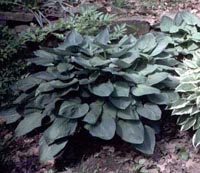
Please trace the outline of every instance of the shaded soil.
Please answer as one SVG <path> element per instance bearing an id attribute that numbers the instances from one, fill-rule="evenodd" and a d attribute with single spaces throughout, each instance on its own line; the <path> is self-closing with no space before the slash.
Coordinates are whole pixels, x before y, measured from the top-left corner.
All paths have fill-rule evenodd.
<path id="1" fill-rule="evenodd" d="M 0 160 L 0 167 L 1 173 L 52 173 L 56 172 L 63 173 L 134 173 L 145 173 L 145 171 L 151 173 L 198 173 L 200 168 L 200 159 L 199 152 L 195 150 L 191 144 L 191 134 L 188 132 L 179 132 L 174 120 L 168 119 L 164 122 L 169 122 L 166 124 L 162 124 L 162 133 L 157 136 L 157 142 L 155 152 L 153 156 L 146 156 L 134 150 L 131 145 L 124 142 L 117 137 L 110 141 L 105 141 L 92 137 L 85 131 L 75 136 L 67 146 L 65 151 L 58 156 L 55 162 L 49 162 L 44 165 L 41 165 L 38 160 L 38 142 L 41 135 L 30 135 L 25 137 L 21 137 L 10 141 L 12 133 L 8 127 L 1 125 L 0 139 L 3 139 L 7 141 L 8 147 L 1 151 Z"/>

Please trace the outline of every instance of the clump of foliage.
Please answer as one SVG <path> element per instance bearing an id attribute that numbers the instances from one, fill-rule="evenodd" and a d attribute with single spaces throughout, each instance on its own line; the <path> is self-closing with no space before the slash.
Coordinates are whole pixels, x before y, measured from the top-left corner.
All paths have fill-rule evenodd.
<path id="1" fill-rule="evenodd" d="M 82 34 L 87 34 L 92 35 L 97 33 L 101 27 L 104 27 L 110 25 L 114 19 L 114 16 L 109 14 L 105 14 L 102 12 L 96 11 L 98 10 L 94 7 L 89 7 L 85 8 L 81 8 L 80 14 L 72 15 L 66 20 L 62 18 L 57 21 L 56 23 L 48 25 L 42 28 L 38 27 L 34 27 L 34 28 L 28 30 L 20 35 L 22 36 L 24 40 L 29 41 L 36 42 L 40 42 L 44 40 L 49 34 L 52 34 L 61 39 L 65 39 L 65 32 L 70 30 L 73 29 Z M 124 25 L 115 25 L 113 29 L 113 37 L 114 39 L 122 37 L 126 30 L 126 26 Z"/>
<path id="2" fill-rule="evenodd" d="M 0 41 L 1 39 L 0 44 L 0 65 L 4 63 L 5 61 L 9 61 L 13 56 L 14 55 L 18 52 L 21 47 L 20 46 L 21 42 L 20 44 L 20 39 L 16 38 L 15 36 L 8 27 L 6 27 L 0 26 Z"/>
<path id="3" fill-rule="evenodd" d="M 2 68 L 0 72 L 0 107 L 2 107 L 9 104 L 13 101 L 15 97 L 14 97 L 12 89 L 11 89 L 13 84 L 18 80 L 19 80 L 24 73 L 25 73 L 26 69 L 26 64 L 24 60 L 22 59 L 16 59 L 14 63 L 14 61 L 7 64 L 3 67 Z"/>
<path id="4" fill-rule="evenodd" d="M 153 154 L 155 143 L 155 133 L 153 129 L 154 122 L 160 120 L 162 112 L 158 105 L 165 105 L 173 102 L 178 99 L 178 95 L 173 91 L 177 84 L 177 80 L 174 76 L 174 66 L 178 63 L 165 49 L 171 41 L 169 37 L 162 35 L 154 36 L 151 32 L 138 39 L 132 36 L 125 36 L 117 42 L 112 42 L 109 38 L 110 36 L 107 28 L 94 37 L 90 36 L 82 36 L 75 31 L 70 32 L 64 42 L 56 48 L 44 48 L 35 52 L 36 57 L 28 60 L 29 64 L 34 64 L 38 66 L 38 71 L 17 82 L 14 91 L 20 95 L 15 101 L 13 107 L 0 113 L 7 121 L 7 123 L 12 123 L 20 119 L 20 121 L 15 131 L 16 136 L 24 135 L 42 126 L 47 128 L 44 132 L 40 140 L 40 161 L 51 159 L 59 153 L 66 145 L 71 137 L 83 127 L 88 130 L 91 135 L 106 140 L 112 139 L 116 134 L 120 136 L 122 140 L 132 144 L 134 148 L 147 154 Z"/>
<path id="5" fill-rule="evenodd" d="M 185 130 L 192 129 L 196 131 L 193 137 L 193 144 L 196 148 L 200 143 L 200 138 L 199 140 L 200 132 L 200 118 L 199 114 L 200 110 L 199 107 L 200 99 L 199 95 L 200 91 L 199 89 L 200 59 L 200 19 L 192 14 L 185 11 L 178 12 L 174 20 L 166 16 L 162 18 L 160 26 L 161 31 L 168 33 L 173 41 L 171 47 L 169 47 L 168 52 L 172 52 L 173 54 L 178 56 L 180 60 L 184 60 L 182 64 L 177 70 L 178 75 L 179 73 L 180 82 L 175 91 L 180 94 L 180 99 L 169 107 L 173 110 L 172 114 L 178 116 L 177 123 L 179 125 L 181 125 L 181 130 Z"/>
<path id="6" fill-rule="evenodd" d="M 33 27 L 24 32 L 22 32 L 19 36 L 14 34 L 8 27 L 0 27 L 0 65 L 2 68 L 0 72 L 0 105 L 4 102 L 7 97 L 11 98 L 12 93 L 10 88 L 15 81 L 19 79 L 23 72 L 26 66 L 23 61 L 24 57 L 18 53 L 22 50 L 25 50 L 26 44 L 31 42 L 33 43 L 37 43 L 41 44 L 41 42 L 47 39 L 50 34 L 54 35 L 61 40 L 65 38 L 65 32 L 71 29 L 75 29 L 81 33 L 88 34 L 94 34 L 98 31 L 100 27 L 110 24 L 113 19 L 113 15 L 103 14 L 102 12 L 98 12 L 95 8 L 91 7 L 86 9 L 82 9 L 80 14 L 71 16 L 68 21 L 61 19 L 55 23 L 44 27 L 43 28 L 39 27 Z M 112 39 L 117 39 L 121 37 L 125 33 L 126 27 L 125 25 L 116 25 L 113 29 L 112 35 Z"/>
<path id="7" fill-rule="evenodd" d="M 8 27 L 0 27 L 0 68 L 1 66 L 0 75 L 0 106 L 1 106 L 6 104 L 14 98 L 12 96 L 11 85 L 18 80 L 23 73 L 23 72 L 25 68 L 25 64 L 22 57 L 18 58 L 17 59 L 17 54 L 22 48 L 20 45 L 21 43 L 19 38 L 14 35 Z"/>
<path id="8" fill-rule="evenodd" d="M 179 125 L 181 125 L 181 130 L 185 131 L 186 130 L 192 129 L 196 131 L 193 137 L 193 144 L 195 147 L 199 146 L 200 142 L 200 105 L 200 91 L 199 87 L 200 75 L 200 60 L 199 55 L 191 60 L 186 59 L 183 61 L 184 67 L 183 69 L 177 69 L 177 71 L 180 76 L 180 83 L 177 87 L 176 90 L 180 95 L 181 96 L 179 100 L 178 100 L 170 106 L 170 110 L 171 108 L 173 110 L 172 114 L 178 116 L 177 123 Z"/>
<path id="9" fill-rule="evenodd" d="M 174 20 L 166 16 L 164 16 L 161 20 L 160 26 L 160 30 L 165 33 L 169 34 L 169 35 L 173 41 L 172 45 L 168 50 L 177 56 L 184 55 L 184 57 L 189 58 L 195 56 L 195 53 L 198 48 L 199 50 L 200 34 L 199 32 L 200 28 L 200 19 L 194 15 L 188 12 L 184 11 L 178 13 L 177 14 L 174 19 Z"/>

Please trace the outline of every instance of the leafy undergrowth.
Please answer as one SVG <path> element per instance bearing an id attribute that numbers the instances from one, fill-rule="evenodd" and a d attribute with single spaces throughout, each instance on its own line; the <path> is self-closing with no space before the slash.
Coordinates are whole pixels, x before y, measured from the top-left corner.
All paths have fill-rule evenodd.
<path id="1" fill-rule="evenodd" d="M 0 160 L 0 169 L 4 173 L 54 173 L 117 173 L 131 173 L 135 172 L 140 173 L 181 173 L 187 172 L 190 173 L 194 173 L 198 172 L 200 160 L 198 155 L 198 151 L 194 151 L 191 141 L 191 133 L 180 133 L 174 121 L 167 119 L 168 124 L 163 124 L 163 133 L 157 136 L 157 143 L 155 153 L 152 157 L 146 157 L 133 150 L 132 146 L 122 141 L 116 137 L 112 141 L 108 142 L 94 138 L 93 138 L 85 131 L 73 138 L 68 145 L 68 149 L 61 155 L 57 157 L 55 163 L 51 162 L 47 165 L 41 165 L 38 161 L 38 142 L 40 135 L 31 134 L 22 138 L 19 138 L 10 143 L 9 147 L 1 153 L 1 157 L 6 154 L 6 160 Z M 7 128 L 1 126 L 0 139 L 10 138 L 12 135 L 11 131 Z"/>

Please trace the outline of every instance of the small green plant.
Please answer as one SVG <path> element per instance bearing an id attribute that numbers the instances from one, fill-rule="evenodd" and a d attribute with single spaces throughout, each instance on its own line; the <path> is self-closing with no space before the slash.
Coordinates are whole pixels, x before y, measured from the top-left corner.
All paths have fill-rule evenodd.
<path id="1" fill-rule="evenodd" d="M 18 37 L 15 37 L 14 33 L 11 32 L 8 27 L 5 27 L 1 26 L 0 29 L 0 40 L 1 38 L 0 47 L 0 66 L 2 63 L 3 65 L 5 61 L 10 61 L 10 60 L 13 56 L 14 55 L 16 54 L 21 47 L 20 46 L 21 41 L 20 40 Z"/>
<path id="2" fill-rule="evenodd" d="M 64 42 L 56 48 L 45 48 L 35 52 L 36 57 L 28 60 L 29 64 L 35 64 L 40 69 L 37 73 L 32 73 L 22 80 L 18 81 L 13 90 L 21 95 L 15 101 L 13 107 L 0 113 L 7 121 L 7 123 L 12 123 L 17 120 L 21 119 L 15 131 L 16 136 L 24 135 L 42 126 L 48 127 L 43 134 L 40 140 L 40 161 L 51 159 L 59 153 L 66 145 L 70 139 L 69 137 L 77 133 L 82 128 L 87 129 L 92 136 L 106 140 L 110 140 L 117 134 L 125 141 L 133 145 L 134 148 L 147 154 L 153 154 L 155 143 L 155 132 L 151 126 L 154 121 L 160 120 L 162 112 L 157 104 L 166 105 L 178 99 L 177 94 L 172 91 L 176 84 L 176 80 L 173 75 L 174 67 L 178 63 L 171 55 L 164 51 L 171 41 L 169 37 L 162 35 L 154 36 L 151 32 L 138 39 L 132 36 L 125 36 L 117 42 L 112 42 L 109 38 L 110 36 L 107 28 L 94 37 L 92 36 L 82 36 L 75 31 L 70 32 Z"/>

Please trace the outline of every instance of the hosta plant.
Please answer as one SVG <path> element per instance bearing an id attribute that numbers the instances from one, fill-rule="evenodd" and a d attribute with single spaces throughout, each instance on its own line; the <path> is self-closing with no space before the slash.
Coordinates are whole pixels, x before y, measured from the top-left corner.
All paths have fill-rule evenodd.
<path id="1" fill-rule="evenodd" d="M 22 80 L 18 81 L 14 89 L 20 96 L 15 100 L 14 105 L 11 109 L 2 111 L 1 115 L 6 119 L 7 123 L 12 123 L 20 119 L 20 121 L 15 131 L 16 136 L 25 135 L 33 130 L 42 126 L 46 128 L 40 140 L 40 161 L 51 159 L 59 153 L 66 145 L 71 137 L 82 128 L 88 130 L 91 135 L 106 140 L 110 140 L 117 134 L 123 140 L 133 145 L 134 148 L 146 154 L 152 154 L 154 150 L 155 142 L 154 122 L 160 120 L 162 112 L 158 104 L 165 105 L 178 100 L 178 95 L 172 91 L 177 84 L 177 80 L 174 76 L 174 68 L 178 63 L 165 49 L 171 41 L 169 37 L 162 35 L 154 36 L 151 32 L 137 39 L 132 36 L 125 36 L 117 42 L 110 42 L 108 29 L 105 29 L 95 37 L 87 36 L 82 36 L 78 33 L 73 31 L 68 34 L 66 40 L 56 48 L 43 48 L 35 52 L 36 57 L 28 60 L 29 64 L 35 64 L 38 72 L 32 73 Z"/>
<path id="2" fill-rule="evenodd" d="M 191 57 L 191 55 L 194 55 L 196 50 L 199 49 L 200 37 L 200 19 L 194 15 L 186 11 L 182 11 L 177 13 L 174 19 L 169 18 L 171 17 L 164 16 L 161 20 L 159 27 L 162 32 L 166 33 L 171 37 L 172 41 L 172 43 L 170 47 L 169 45 L 168 51 L 178 56 L 183 55 L 187 57 Z"/>
<path id="3" fill-rule="evenodd" d="M 178 116 L 177 123 L 179 125 L 181 125 L 181 130 L 187 130 L 192 129 L 196 131 L 194 135 L 192 140 L 195 147 L 199 146 L 200 142 L 200 108 L 199 110 L 200 96 L 199 84 L 200 76 L 199 78 L 200 70 L 200 51 L 199 47 L 200 43 L 200 19 L 194 15 L 185 11 L 178 12 L 174 20 L 168 17 L 163 17 L 160 24 L 160 28 L 162 32 L 168 33 L 172 40 L 171 44 L 168 48 L 167 52 L 170 52 L 184 60 L 183 63 L 177 70 L 180 77 L 180 84 L 176 87 L 176 92 L 180 94 L 180 98 L 178 101 L 171 105 L 170 109 L 173 110 L 172 114 Z"/>
<path id="4" fill-rule="evenodd" d="M 184 67 L 183 69 L 177 69 L 178 74 L 179 72 L 180 78 L 180 83 L 177 87 L 176 90 L 180 95 L 180 99 L 179 99 L 170 106 L 170 110 L 171 108 L 173 110 L 172 114 L 178 116 L 177 123 L 179 125 L 181 125 L 181 130 L 185 131 L 186 130 L 193 129 L 195 132 L 193 136 L 192 142 L 195 147 L 199 146 L 200 142 L 200 90 L 199 86 L 200 78 L 200 60 L 199 56 L 196 56 L 191 60 L 186 59 L 183 61 Z"/>

